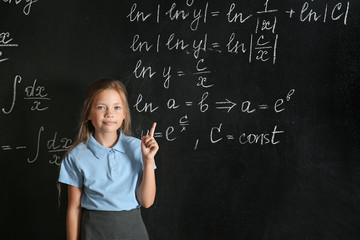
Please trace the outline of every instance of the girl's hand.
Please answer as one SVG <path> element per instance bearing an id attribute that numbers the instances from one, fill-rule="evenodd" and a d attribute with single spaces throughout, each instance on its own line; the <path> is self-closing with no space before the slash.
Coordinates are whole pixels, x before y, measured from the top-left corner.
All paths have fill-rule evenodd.
<path id="1" fill-rule="evenodd" d="M 154 134 L 156 126 L 156 122 L 154 122 L 150 131 L 149 135 L 145 136 L 142 137 L 141 142 L 142 157 L 143 157 L 144 164 L 148 162 L 151 162 L 153 165 L 155 155 L 157 152 L 159 148 L 159 147 L 155 139 L 154 138 Z"/>

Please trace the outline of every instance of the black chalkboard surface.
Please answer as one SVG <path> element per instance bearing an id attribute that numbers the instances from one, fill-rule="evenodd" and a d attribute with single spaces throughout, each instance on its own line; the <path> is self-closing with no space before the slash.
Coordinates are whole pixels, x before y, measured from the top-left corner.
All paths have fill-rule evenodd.
<path id="1" fill-rule="evenodd" d="M 288 0 L 208 1 L 194 0 L 172 1 L 104 1 L 0 0 L 0 143 L 2 227 L 1 239 L 65 239 L 66 187 L 58 207 L 56 184 L 60 159 L 72 143 L 77 131 L 77 120 L 87 86 L 92 82 L 106 76 L 120 79 L 127 86 L 132 114 L 133 136 L 140 137 L 150 128 L 153 121 L 159 122 L 155 136 L 161 147 L 156 159 L 157 195 L 155 203 L 150 209 L 141 209 L 151 239 L 161 240 L 208 239 L 283 240 L 351 240 L 360 238 L 360 103 L 360 79 L 359 68 L 360 36 L 359 1 L 326 0 L 322 1 Z"/>

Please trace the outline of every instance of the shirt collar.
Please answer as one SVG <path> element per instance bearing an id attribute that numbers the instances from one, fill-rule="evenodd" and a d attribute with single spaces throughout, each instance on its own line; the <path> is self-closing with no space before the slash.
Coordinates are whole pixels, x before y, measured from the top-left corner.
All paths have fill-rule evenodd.
<path id="1" fill-rule="evenodd" d="M 114 150 L 120 152 L 125 152 L 125 149 L 123 143 L 124 137 L 122 133 L 121 131 L 117 142 L 112 148 L 108 148 L 103 146 L 99 143 L 96 140 L 92 135 L 90 135 L 89 144 L 88 142 L 88 147 L 95 157 L 99 159 L 109 152 L 110 150 Z"/>

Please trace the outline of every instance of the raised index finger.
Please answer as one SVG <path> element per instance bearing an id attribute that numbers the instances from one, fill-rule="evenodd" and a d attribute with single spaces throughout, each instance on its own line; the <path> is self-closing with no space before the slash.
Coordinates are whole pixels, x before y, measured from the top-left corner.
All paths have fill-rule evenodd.
<path id="1" fill-rule="evenodd" d="M 151 129 L 150 128 L 150 132 L 149 136 L 152 137 L 154 136 L 155 129 L 157 124 L 158 123 L 154 122 Z"/>

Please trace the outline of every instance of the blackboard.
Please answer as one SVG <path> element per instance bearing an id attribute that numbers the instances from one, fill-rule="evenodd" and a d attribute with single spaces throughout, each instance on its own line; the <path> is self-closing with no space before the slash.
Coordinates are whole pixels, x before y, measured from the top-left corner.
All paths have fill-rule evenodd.
<path id="1" fill-rule="evenodd" d="M 103 77 L 119 78 L 127 86 L 132 115 L 133 136 L 140 137 L 150 128 L 153 121 L 159 122 L 155 136 L 161 147 L 156 159 L 157 194 L 155 205 L 141 211 L 151 239 L 163 240 L 174 239 L 319 240 L 360 239 L 360 138 L 360 80 L 359 68 L 360 36 L 359 1 L 326 0 L 322 1 L 288 0 L 207 1 L 197 0 L 167 1 L 139 1 L 1 0 L 0 5 L 0 129 L 2 232 L 3 239 L 65 239 L 66 187 L 58 207 L 56 184 L 59 160 L 72 143 L 77 131 L 77 120 L 86 89 L 90 83 Z"/>

